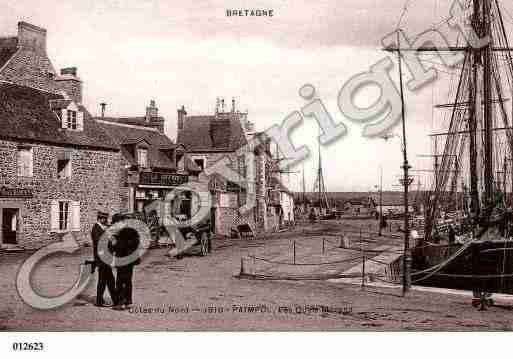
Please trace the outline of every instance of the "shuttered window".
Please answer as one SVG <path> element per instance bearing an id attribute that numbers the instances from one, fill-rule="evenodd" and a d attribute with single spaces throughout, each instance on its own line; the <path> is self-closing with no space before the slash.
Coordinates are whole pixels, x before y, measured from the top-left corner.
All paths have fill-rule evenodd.
<path id="1" fill-rule="evenodd" d="M 17 157 L 17 168 L 18 176 L 28 177 L 32 177 L 33 173 L 33 153 L 32 148 L 27 148 L 18 148 Z"/>
<path id="2" fill-rule="evenodd" d="M 139 166 L 143 168 L 147 168 L 148 166 L 148 161 L 147 155 L 148 157 L 147 151 L 148 153 L 147 149 L 143 148 L 139 148 L 138 150 L 137 148 L 137 154 L 138 162 Z"/>
<path id="3" fill-rule="evenodd" d="M 68 230 L 69 220 L 70 215 L 69 208 L 69 202 L 60 201 L 59 204 L 59 230 L 64 231 Z"/>
<path id="4" fill-rule="evenodd" d="M 78 201 L 56 200 L 51 201 L 50 216 L 50 222 L 51 232 L 59 232 L 80 231 L 80 204 Z"/>
<path id="5" fill-rule="evenodd" d="M 83 131 L 84 127 L 83 118 L 84 120 L 84 115 L 82 111 L 71 110 L 67 109 L 62 109 L 61 114 L 61 120 L 62 128 L 74 130 L 79 131 Z"/>
<path id="6" fill-rule="evenodd" d="M 77 129 L 77 112 L 72 110 L 67 110 L 67 128 L 72 129 Z"/>

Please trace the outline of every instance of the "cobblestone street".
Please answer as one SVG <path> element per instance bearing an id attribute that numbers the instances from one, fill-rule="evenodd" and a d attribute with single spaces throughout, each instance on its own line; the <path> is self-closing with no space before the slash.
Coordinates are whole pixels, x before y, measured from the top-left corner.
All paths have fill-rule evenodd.
<path id="1" fill-rule="evenodd" d="M 215 240 L 211 254 L 206 257 L 189 255 L 180 260 L 165 257 L 166 249 L 150 249 L 134 272 L 134 305 L 131 311 L 115 311 L 109 308 L 94 307 L 96 274 L 85 292 L 70 304 L 59 309 L 47 311 L 36 310 L 23 303 L 16 292 L 15 279 L 18 268 L 27 254 L 0 254 L 0 287 L 3 293 L 0 308 L 0 329 L 5 330 L 85 331 L 112 330 L 358 330 L 511 330 L 513 322 L 512 307 L 492 307 L 485 311 L 479 311 L 471 307 L 469 298 L 462 296 L 411 291 L 406 298 L 401 297 L 401 289 L 374 287 L 361 288 L 357 285 L 327 282 L 323 280 L 301 281 L 239 279 L 241 256 L 253 255 L 291 263 L 291 242 L 297 241 L 297 263 L 338 260 L 354 256 L 354 252 L 337 248 L 337 242 L 326 239 L 322 255 L 322 236 L 311 236 L 308 231 L 324 229 L 318 226 L 314 228 L 298 228 L 293 232 L 276 234 L 266 238 L 239 240 Z M 80 263 L 91 258 L 91 248 L 84 248 L 72 255 L 57 255 L 49 258 L 35 270 L 32 281 L 42 295 L 54 296 L 72 285 L 79 272 Z M 350 261 L 338 264 L 337 270 L 346 270 L 356 264 Z M 368 249 L 383 244 L 383 238 L 369 241 Z M 344 224 L 336 223 L 330 227 L 348 228 Z"/>

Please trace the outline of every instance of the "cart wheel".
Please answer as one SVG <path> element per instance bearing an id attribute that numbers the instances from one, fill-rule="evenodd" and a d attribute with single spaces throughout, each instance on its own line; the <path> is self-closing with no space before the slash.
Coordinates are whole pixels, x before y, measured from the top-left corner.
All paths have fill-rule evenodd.
<path id="1" fill-rule="evenodd" d="M 201 248 L 201 256 L 206 256 L 208 253 L 208 236 L 206 232 L 203 232 L 201 236 L 200 242 Z"/>
<path id="2" fill-rule="evenodd" d="M 208 253 L 211 253 L 212 251 L 212 239 L 213 235 L 210 231 L 210 233 L 208 233 Z"/>

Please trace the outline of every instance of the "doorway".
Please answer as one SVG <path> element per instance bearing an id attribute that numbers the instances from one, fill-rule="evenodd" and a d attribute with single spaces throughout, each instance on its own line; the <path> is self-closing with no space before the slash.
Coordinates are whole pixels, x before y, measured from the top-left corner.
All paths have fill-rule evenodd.
<path id="1" fill-rule="evenodd" d="M 17 233 L 19 230 L 19 208 L 2 208 L 2 242 L 6 244 L 17 244 Z"/>

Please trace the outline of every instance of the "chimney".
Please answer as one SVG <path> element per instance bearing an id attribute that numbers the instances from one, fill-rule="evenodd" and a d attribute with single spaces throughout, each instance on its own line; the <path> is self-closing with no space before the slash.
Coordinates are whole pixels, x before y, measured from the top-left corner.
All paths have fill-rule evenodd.
<path id="1" fill-rule="evenodd" d="M 182 130 L 184 126 L 185 117 L 187 114 L 187 113 L 183 105 L 182 106 L 181 108 L 177 110 L 178 116 L 178 130 Z"/>
<path id="2" fill-rule="evenodd" d="M 158 108 L 156 107 L 156 103 L 154 99 L 150 100 L 150 104 L 147 108 L 146 106 L 146 116 L 145 118 L 147 123 L 150 123 L 152 119 L 158 117 Z"/>
<path id="3" fill-rule="evenodd" d="M 38 55 L 46 55 L 46 29 L 22 21 L 18 23 L 18 43 L 19 47 L 33 49 Z"/>
<path id="4" fill-rule="evenodd" d="M 65 92 L 74 102 L 78 104 L 82 104 L 82 82 L 77 76 L 77 67 L 69 67 L 61 69 L 60 76 L 56 77 L 55 80 L 56 86 L 61 90 Z"/>

